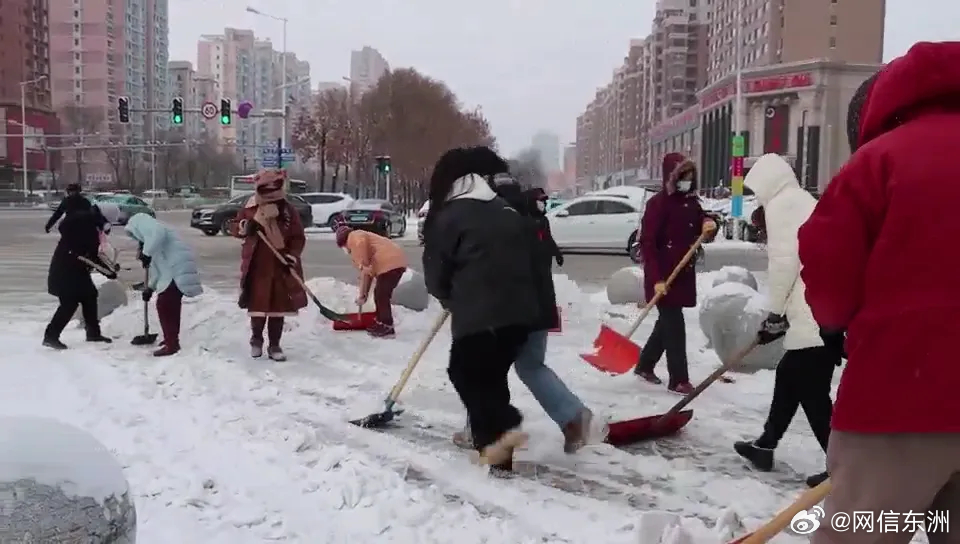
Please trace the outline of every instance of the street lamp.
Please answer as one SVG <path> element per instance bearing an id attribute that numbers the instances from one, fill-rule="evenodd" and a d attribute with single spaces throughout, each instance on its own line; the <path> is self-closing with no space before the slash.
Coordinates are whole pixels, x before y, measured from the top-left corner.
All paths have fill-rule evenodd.
<path id="1" fill-rule="evenodd" d="M 269 14 L 248 6 L 245 11 L 253 14 L 265 17 L 282 22 L 282 48 L 281 69 L 282 73 L 281 88 L 286 88 L 287 78 L 286 64 L 287 56 L 287 29 L 288 19 L 284 17 L 280 17 Z M 287 121 L 285 92 L 280 92 L 280 100 L 279 109 L 284 112 L 282 120 L 282 129 L 281 140 L 282 148 L 286 146 Z"/>
<path id="2" fill-rule="evenodd" d="M 26 129 L 28 128 L 26 117 L 26 90 L 27 86 L 38 83 L 46 79 L 47 75 L 42 75 L 33 79 L 20 82 L 21 108 L 21 123 L 22 155 L 23 183 L 24 195 L 30 194 L 29 187 Z"/>

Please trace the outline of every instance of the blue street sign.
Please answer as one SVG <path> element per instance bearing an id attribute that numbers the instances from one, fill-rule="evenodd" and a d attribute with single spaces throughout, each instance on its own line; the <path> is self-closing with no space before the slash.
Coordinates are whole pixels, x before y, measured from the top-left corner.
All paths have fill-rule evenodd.
<path id="1" fill-rule="evenodd" d="M 278 167 L 276 157 L 263 157 L 261 161 L 261 166 L 265 168 L 274 168 Z"/>

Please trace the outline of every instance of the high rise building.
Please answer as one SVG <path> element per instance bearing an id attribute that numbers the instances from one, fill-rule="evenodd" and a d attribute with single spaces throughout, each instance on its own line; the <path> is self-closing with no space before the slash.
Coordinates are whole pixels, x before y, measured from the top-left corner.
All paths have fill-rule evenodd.
<path id="1" fill-rule="evenodd" d="M 560 140 L 558 135 L 554 133 L 545 132 L 539 132 L 533 136 L 531 146 L 539 154 L 541 165 L 540 165 L 544 172 L 548 174 L 552 172 L 560 171 L 561 167 L 560 150 Z"/>
<path id="2" fill-rule="evenodd" d="M 51 77 L 54 109 L 71 113 L 62 116 L 66 130 L 72 133 L 93 133 L 136 141 L 159 138 L 168 125 L 169 117 L 155 115 L 147 110 L 169 107 L 167 78 L 169 5 L 167 0 L 70 0 L 50 2 Z M 96 180 L 110 174 L 104 157 L 94 154 L 82 157 L 89 174 Z M 121 96 L 129 97 L 131 112 L 130 124 L 120 126 L 116 99 Z M 82 119 L 77 118 L 77 111 L 83 111 Z M 64 154 L 64 160 L 69 161 L 68 154 Z"/>
<path id="3" fill-rule="evenodd" d="M 51 54 L 48 41 L 50 29 L 47 2 L 35 0 L 8 0 L 0 3 L 0 49 L 7 53 L 0 55 L 0 119 L 4 134 L 21 136 L 4 138 L 0 145 L 0 191 L 23 190 L 23 169 L 26 162 L 30 187 L 43 184 L 51 179 L 50 169 L 57 166 L 43 151 L 44 136 L 60 132 L 58 120 L 52 110 L 50 72 Z M 26 161 L 24 161 L 24 136 L 26 140 Z M 26 115 L 24 119 L 21 105 L 25 105 Z"/>
<path id="4" fill-rule="evenodd" d="M 356 93 L 362 93 L 376 85 L 380 78 L 389 71 L 389 65 L 385 59 L 377 49 L 368 46 L 364 46 L 359 50 L 351 51 L 350 74 L 351 92 Z"/>
<path id="5" fill-rule="evenodd" d="M 175 98 L 182 98 L 184 110 L 198 110 L 202 107 L 203 103 L 208 101 L 213 102 L 212 97 L 203 93 L 201 81 L 191 62 L 187 61 L 169 61 L 167 69 L 167 75 L 169 82 L 169 94 L 171 101 Z M 183 124 L 178 127 L 171 125 L 170 132 L 182 137 L 187 140 L 196 140 L 201 138 L 206 131 L 207 126 L 202 116 L 189 112 L 184 115 Z"/>

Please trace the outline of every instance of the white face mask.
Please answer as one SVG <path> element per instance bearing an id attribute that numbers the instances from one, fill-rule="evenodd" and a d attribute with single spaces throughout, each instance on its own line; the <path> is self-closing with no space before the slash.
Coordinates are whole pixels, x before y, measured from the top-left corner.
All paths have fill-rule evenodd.
<path id="1" fill-rule="evenodd" d="M 546 207 L 546 203 L 544 201 L 538 200 L 536 204 L 537 209 L 541 212 L 544 212 Z"/>
<path id="2" fill-rule="evenodd" d="M 681 192 L 689 192 L 692 187 L 692 181 L 688 180 L 677 181 L 677 190 Z"/>

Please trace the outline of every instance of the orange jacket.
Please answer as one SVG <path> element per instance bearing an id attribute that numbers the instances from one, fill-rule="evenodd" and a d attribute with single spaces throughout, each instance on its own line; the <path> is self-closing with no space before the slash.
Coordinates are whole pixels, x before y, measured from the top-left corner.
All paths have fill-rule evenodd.
<path id="1" fill-rule="evenodd" d="M 407 260 L 401 248 L 391 240 L 368 231 L 354 230 L 349 234 L 345 245 L 355 266 L 367 275 L 376 276 L 395 269 L 407 267 Z"/>

